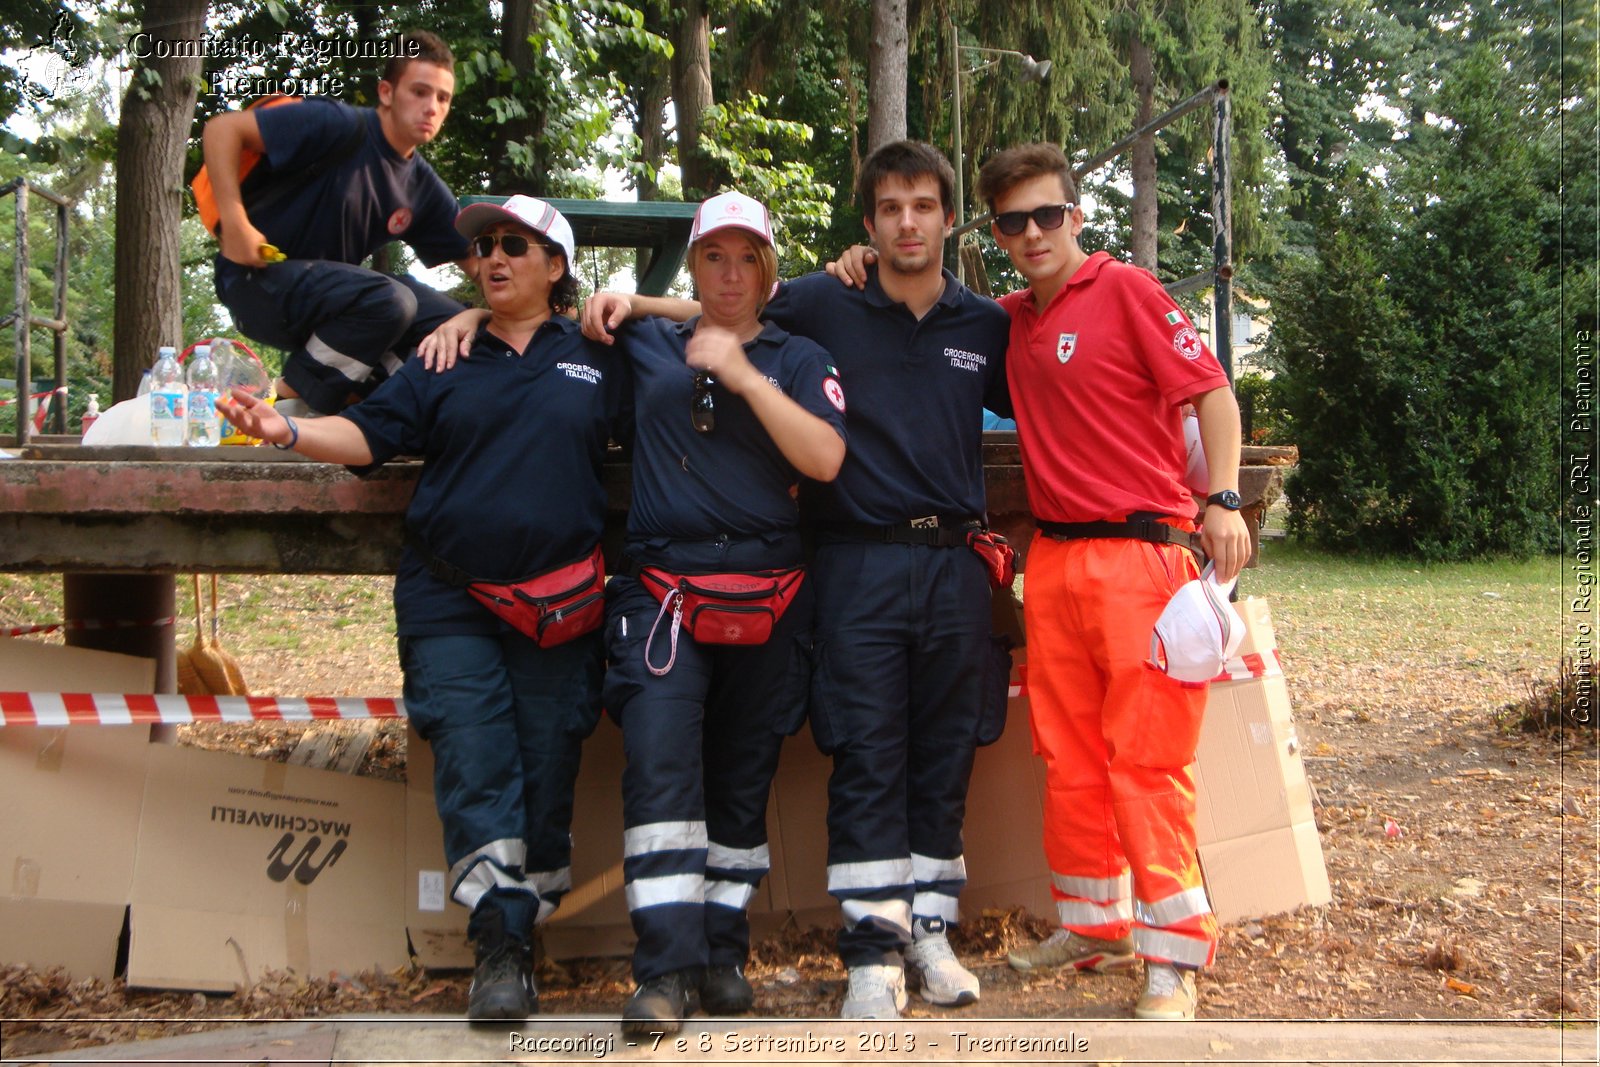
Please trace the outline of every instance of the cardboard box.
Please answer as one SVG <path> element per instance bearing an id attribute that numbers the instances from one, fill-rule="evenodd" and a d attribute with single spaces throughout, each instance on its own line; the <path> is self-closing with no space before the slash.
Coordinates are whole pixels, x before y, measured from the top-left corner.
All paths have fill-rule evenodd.
<path id="1" fill-rule="evenodd" d="M 395 783 L 187 748 L 152 745 L 132 886 L 128 985 L 142 987 L 226 991 L 258 980 L 269 970 L 289 970 L 309 976 L 407 964 L 402 893 L 404 813 L 403 786 Z"/>
<path id="2" fill-rule="evenodd" d="M 152 659 L 77 647 L 54 645 L 23 639 L 0 639 L 0 692 L 50 692 L 153 693 L 156 665 Z"/>
<path id="3" fill-rule="evenodd" d="M 0 870 L 11 873 L 0 889 L 0 961 L 66 969 L 74 978 L 113 978 L 128 903 L 149 749 L 149 728 L 128 726 L 50 728 L 7 726 L 0 730 Z M 0 691 L 55 692 L 70 684 L 74 689 L 111 693 L 147 693 L 153 690 L 155 662 L 139 657 L 13 639 L 0 641 Z"/>
<path id="4" fill-rule="evenodd" d="M 1304 904 L 1321 905 L 1332 899 L 1286 685 L 1277 665 L 1275 637 L 1267 601 L 1252 597 L 1236 604 L 1247 629 L 1238 657 L 1260 656 L 1268 672 L 1263 678 L 1211 684 L 1197 755 L 1197 840 L 1211 904 L 1221 922 L 1285 912 Z"/>
<path id="5" fill-rule="evenodd" d="M 1055 913 L 1043 851 L 1044 763 L 1034 755 L 1027 698 L 1023 696 L 1010 700 L 1005 731 L 996 743 L 978 750 L 970 785 L 963 839 L 968 881 L 960 899 L 963 914 L 973 918 L 985 908 L 1025 907 L 1041 916 Z M 786 744 L 773 790 L 780 835 L 773 840 L 774 864 L 769 878 L 775 900 L 781 900 L 800 926 L 836 927 L 841 921 L 838 904 L 827 892 L 827 783 L 832 767 L 831 759 L 817 751 L 807 728 Z M 1014 654 L 1013 684 L 1020 683 L 1023 656 L 1020 650 Z"/>
<path id="6" fill-rule="evenodd" d="M 1047 915 L 1052 909 L 1042 848 L 1042 763 L 1033 755 L 1026 699 L 1013 699 L 1002 740 L 978 753 L 969 800 L 965 840 L 969 881 L 961 902 L 970 915 L 983 908 L 1023 905 Z M 631 954 L 634 941 L 623 892 L 621 778 L 624 762 L 620 729 L 605 718 L 585 745 L 575 800 L 573 889 L 542 933 L 545 951 L 553 958 Z M 837 903 L 827 894 L 827 784 L 832 761 L 816 750 L 808 728 L 786 741 L 767 810 L 771 870 L 751 903 L 752 938 L 759 939 L 787 922 L 832 927 L 840 921 Z M 417 961 L 431 968 L 471 967 L 473 954 L 465 936 L 467 910 L 445 898 L 447 874 L 432 787 L 433 766 L 429 746 L 412 731 L 408 735 L 408 781 L 406 789 L 406 925 Z"/>

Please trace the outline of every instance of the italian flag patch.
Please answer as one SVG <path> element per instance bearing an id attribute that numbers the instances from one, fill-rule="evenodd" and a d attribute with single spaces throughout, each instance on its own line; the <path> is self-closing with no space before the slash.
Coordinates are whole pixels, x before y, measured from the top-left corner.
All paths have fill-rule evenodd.
<path id="1" fill-rule="evenodd" d="M 1167 324 L 1176 325 L 1183 322 L 1183 314 L 1179 311 L 1174 311 L 1166 315 Z"/>

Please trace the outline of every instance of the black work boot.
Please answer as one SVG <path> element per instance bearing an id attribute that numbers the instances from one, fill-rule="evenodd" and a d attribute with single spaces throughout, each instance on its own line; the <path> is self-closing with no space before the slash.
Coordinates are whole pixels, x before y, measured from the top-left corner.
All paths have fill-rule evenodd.
<path id="1" fill-rule="evenodd" d="M 742 1014 L 751 1010 L 754 1002 L 753 988 L 745 976 L 741 966 L 731 965 L 711 965 L 700 987 L 701 1004 L 707 1013 L 716 1016 L 722 1016 Z"/>
<path id="2" fill-rule="evenodd" d="M 526 941 L 504 933 L 501 922 L 483 923 L 484 929 L 475 942 L 476 963 L 468 1000 L 468 1020 L 520 1020 L 537 1013 L 537 995 L 532 972 L 532 949 Z"/>
<path id="3" fill-rule="evenodd" d="M 681 1027 L 681 1021 L 698 1010 L 698 975 L 690 971 L 676 971 L 647 980 L 640 985 L 624 1006 L 621 1025 L 624 1035 L 634 1037 L 677 1034 Z"/>

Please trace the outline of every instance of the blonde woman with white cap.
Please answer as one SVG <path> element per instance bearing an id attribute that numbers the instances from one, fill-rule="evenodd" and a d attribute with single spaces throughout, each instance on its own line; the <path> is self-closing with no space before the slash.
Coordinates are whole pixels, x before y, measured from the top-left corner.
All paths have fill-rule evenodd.
<path id="1" fill-rule="evenodd" d="M 698 1004 L 715 1016 L 749 1011 L 755 996 L 743 972 L 750 944 L 746 908 L 768 867 L 765 809 L 783 738 L 802 725 L 809 674 L 810 589 L 804 577 L 794 487 L 801 477 L 825 481 L 835 477 L 845 454 L 844 395 L 828 353 L 759 319 L 777 271 L 770 218 L 763 204 L 731 191 L 707 200 L 696 215 L 688 261 L 703 313 L 685 324 L 650 317 L 623 325 L 615 338 L 632 369 L 636 416 L 632 495 L 623 565 L 608 586 L 606 707 L 622 726 L 628 763 L 623 778 L 626 894 L 637 941 L 632 968 L 638 987 L 623 1009 L 623 1031 L 633 1035 L 673 1033 Z"/>
<path id="2" fill-rule="evenodd" d="M 626 373 L 618 356 L 583 340 L 574 322 L 558 313 L 574 302 L 572 227 L 549 203 L 515 195 L 502 206 L 475 204 L 460 213 L 455 226 L 475 251 L 475 277 L 490 316 L 470 340 L 469 355 L 449 374 L 431 373 L 420 360 L 411 360 L 367 399 L 338 416 L 299 422 L 243 396 L 227 404 L 227 416 L 247 433 L 321 461 L 367 466 L 401 455 L 423 456 L 425 462 L 406 519 L 408 536 L 394 592 L 408 718 L 432 746 L 452 897 L 468 908 L 477 961 L 467 1012 L 471 1019 L 519 1019 L 536 1010 L 531 948 L 534 925 L 547 919 L 571 885 L 569 832 L 581 742 L 599 720 L 603 564 L 597 551 L 607 511 L 601 461 L 623 405 Z M 549 611 L 534 606 L 543 593 L 563 594 L 579 586 L 578 594 L 551 602 Z"/>

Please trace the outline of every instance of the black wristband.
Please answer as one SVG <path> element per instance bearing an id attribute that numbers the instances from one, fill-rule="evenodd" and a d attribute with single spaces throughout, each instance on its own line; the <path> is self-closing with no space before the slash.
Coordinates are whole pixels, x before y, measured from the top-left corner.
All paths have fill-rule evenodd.
<path id="1" fill-rule="evenodd" d="M 293 419 L 287 415 L 283 415 L 284 420 L 288 426 L 291 432 L 291 440 L 286 444 L 273 443 L 273 447 L 279 450 L 293 450 L 298 442 L 298 430 L 297 425 Z"/>

